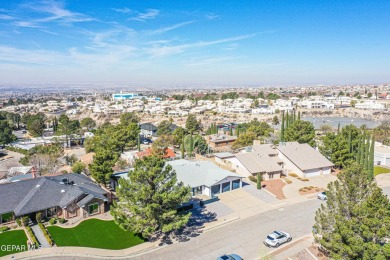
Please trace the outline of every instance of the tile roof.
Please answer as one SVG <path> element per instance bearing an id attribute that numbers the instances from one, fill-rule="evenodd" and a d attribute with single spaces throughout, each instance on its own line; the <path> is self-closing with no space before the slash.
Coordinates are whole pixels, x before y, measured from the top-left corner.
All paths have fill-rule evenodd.
<path id="1" fill-rule="evenodd" d="M 250 173 L 254 174 L 255 173 L 260 173 L 264 172 L 268 173 L 273 172 L 278 172 L 282 171 L 282 167 L 278 164 L 278 157 L 276 156 L 272 156 L 274 157 L 269 156 L 270 150 L 258 150 L 260 151 L 255 151 L 253 152 L 236 154 L 236 157 Z M 270 154 L 273 154 L 273 150 L 272 153 Z"/>

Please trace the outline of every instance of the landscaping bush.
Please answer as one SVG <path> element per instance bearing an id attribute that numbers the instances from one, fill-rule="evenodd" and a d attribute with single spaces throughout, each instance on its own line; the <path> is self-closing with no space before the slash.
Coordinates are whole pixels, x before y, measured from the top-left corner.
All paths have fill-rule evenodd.
<path id="1" fill-rule="evenodd" d="M 58 222 L 59 220 L 59 223 L 63 224 L 67 221 L 63 218 L 59 218 Z"/>
<path id="2" fill-rule="evenodd" d="M 1 227 L 0 228 L 0 232 L 4 232 L 9 230 L 10 228 L 7 226 L 3 226 Z"/>
<path id="3" fill-rule="evenodd" d="M 257 182 L 257 178 L 254 176 L 250 176 L 248 177 L 250 181 L 255 182 Z"/>
<path id="4" fill-rule="evenodd" d="M 53 245 L 54 243 L 45 227 L 42 223 L 38 223 L 38 225 L 41 229 L 46 239 L 50 245 Z"/>
<path id="5" fill-rule="evenodd" d="M 42 222 L 42 213 L 38 212 L 40 213 L 36 213 L 36 220 L 38 223 Z"/>
<path id="6" fill-rule="evenodd" d="M 16 220 L 15 220 L 18 226 L 20 227 L 22 224 L 20 218 L 16 218 Z"/>
<path id="7" fill-rule="evenodd" d="M 302 178 L 301 181 L 308 181 L 310 180 L 306 178 Z"/>
<path id="8" fill-rule="evenodd" d="M 27 226 L 25 227 L 30 238 L 32 243 L 37 247 L 39 244 L 37 240 L 35 235 L 32 230 L 31 227 Z"/>
<path id="9" fill-rule="evenodd" d="M 29 221 L 29 217 L 27 216 L 25 216 L 21 218 L 22 225 L 26 227 L 28 225 Z"/>
<path id="10" fill-rule="evenodd" d="M 52 225 L 56 224 L 57 220 L 55 218 L 51 218 L 49 221 L 49 224 Z"/>
<path id="11" fill-rule="evenodd" d="M 287 174 L 290 176 L 296 178 L 298 177 L 298 175 L 294 173 L 289 173 L 291 174 Z"/>

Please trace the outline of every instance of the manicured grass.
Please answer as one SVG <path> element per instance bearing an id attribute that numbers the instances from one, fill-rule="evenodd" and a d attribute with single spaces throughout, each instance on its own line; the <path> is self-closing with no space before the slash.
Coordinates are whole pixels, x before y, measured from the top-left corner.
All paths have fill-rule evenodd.
<path id="1" fill-rule="evenodd" d="M 27 242 L 28 238 L 23 230 L 16 230 L 12 231 L 7 231 L 3 233 L 0 233 L 0 257 L 7 255 L 25 251 L 28 249 L 27 246 Z"/>
<path id="2" fill-rule="evenodd" d="M 390 173 L 390 169 L 379 166 L 375 166 L 374 169 L 374 174 L 375 176 L 380 174 L 389 173 Z"/>
<path id="3" fill-rule="evenodd" d="M 77 226 L 73 228 L 63 228 L 56 226 L 48 226 L 47 228 L 57 246 L 71 246 L 86 247 L 106 249 L 117 249 L 115 250 L 123 249 L 143 243 L 145 240 L 137 236 L 130 232 L 125 231 L 119 228 L 119 226 L 112 221 L 106 221 L 95 219 L 90 219 L 82 222 Z"/>

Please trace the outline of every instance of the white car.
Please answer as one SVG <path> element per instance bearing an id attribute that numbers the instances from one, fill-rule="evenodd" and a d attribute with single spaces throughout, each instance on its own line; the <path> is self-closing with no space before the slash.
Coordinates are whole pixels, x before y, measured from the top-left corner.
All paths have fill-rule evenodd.
<path id="1" fill-rule="evenodd" d="M 281 244 L 289 242 L 293 239 L 292 238 L 288 233 L 281 231 L 274 231 L 273 233 L 269 234 L 266 238 L 264 242 L 265 245 L 271 247 L 279 247 Z"/>
<path id="2" fill-rule="evenodd" d="M 317 198 L 321 200 L 327 200 L 327 196 L 325 191 L 317 194 Z"/>

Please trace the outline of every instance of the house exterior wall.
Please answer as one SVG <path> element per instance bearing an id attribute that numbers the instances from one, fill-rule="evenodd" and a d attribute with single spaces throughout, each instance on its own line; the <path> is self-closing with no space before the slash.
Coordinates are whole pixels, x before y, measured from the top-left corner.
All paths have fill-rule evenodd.
<path id="1" fill-rule="evenodd" d="M 84 218 L 95 215 L 104 213 L 105 211 L 104 202 L 102 200 L 98 199 L 94 198 L 96 199 L 91 200 L 88 204 L 87 203 L 84 207 L 80 208 L 80 212 L 83 217 Z M 98 205 L 99 210 L 98 212 L 93 214 L 89 214 L 88 209 L 89 211 L 89 205 L 96 204 L 94 203 L 98 203 L 99 207 Z"/>
<path id="2" fill-rule="evenodd" d="M 299 176 L 303 178 L 305 177 L 305 174 L 291 161 L 285 155 L 280 152 L 279 151 L 278 157 L 284 162 L 283 166 L 284 172 L 287 176 L 290 173 L 295 173 Z"/>
<path id="3" fill-rule="evenodd" d="M 252 175 L 243 165 L 237 158 L 231 158 L 227 160 L 232 164 L 232 167 L 236 172 L 237 173 L 245 177 L 248 177 Z"/>
<path id="4" fill-rule="evenodd" d="M 377 165 L 381 165 L 390 166 L 390 154 L 379 153 L 377 152 L 375 153 L 374 151 L 374 164 Z"/>
<path id="5" fill-rule="evenodd" d="M 207 196 L 211 197 L 211 189 L 209 187 L 205 186 L 203 186 L 203 194 Z"/>

